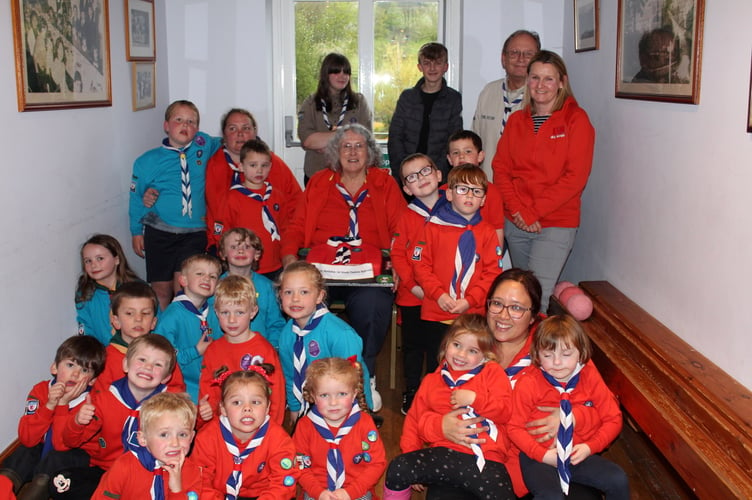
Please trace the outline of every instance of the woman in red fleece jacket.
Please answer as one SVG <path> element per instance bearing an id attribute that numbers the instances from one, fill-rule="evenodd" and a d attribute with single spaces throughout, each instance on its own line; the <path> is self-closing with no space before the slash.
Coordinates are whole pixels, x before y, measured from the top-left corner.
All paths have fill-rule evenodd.
<path id="1" fill-rule="evenodd" d="M 513 266 L 533 271 L 541 283 L 543 290 L 542 310 L 546 312 L 550 295 L 573 246 L 580 219 L 581 196 L 590 174 L 593 156 L 595 133 L 586 113 L 578 105 L 571 90 L 564 61 L 555 53 L 543 50 L 531 60 L 528 66 L 528 86 L 523 108 L 510 117 L 493 160 L 494 182 L 502 192 L 506 221 L 504 230 Z"/>

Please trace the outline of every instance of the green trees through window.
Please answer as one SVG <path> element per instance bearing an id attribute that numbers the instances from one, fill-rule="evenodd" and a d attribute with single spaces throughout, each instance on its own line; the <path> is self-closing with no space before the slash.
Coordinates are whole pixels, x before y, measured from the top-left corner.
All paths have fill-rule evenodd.
<path id="1" fill-rule="evenodd" d="M 307 96 L 316 91 L 321 60 L 329 52 L 339 52 L 348 57 L 353 68 L 352 83 L 355 89 L 364 93 L 374 113 L 374 130 L 378 140 L 386 140 L 390 121 L 398 98 L 403 89 L 413 86 L 421 75 L 417 68 L 417 52 L 422 44 L 439 39 L 442 0 L 408 1 L 375 1 L 371 0 L 319 1 L 295 1 L 296 103 L 298 107 Z M 372 50 L 359 47 L 359 34 L 364 32 L 373 34 Z M 360 3 L 371 2 L 367 11 L 373 15 L 362 15 Z M 360 85 L 360 78 L 370 79 L 369 91 Z M 361 68 L 373 68 L 372 74 L 365 74 Z"/>

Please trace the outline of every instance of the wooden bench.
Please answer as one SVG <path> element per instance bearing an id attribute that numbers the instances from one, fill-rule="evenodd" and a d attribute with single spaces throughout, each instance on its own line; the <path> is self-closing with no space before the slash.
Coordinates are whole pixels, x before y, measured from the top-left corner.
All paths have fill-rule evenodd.
<path id="1" fill-rule="evenodd" d="M 668 329 L 605 280 L 579 283 L 593 301 L 593 315 L 583 323 L 594 345 L 593 359 L 607 383 L 638 427 L 643 431 L 698 497 L 710 499 L 752 499 L 752 393 Z"/>

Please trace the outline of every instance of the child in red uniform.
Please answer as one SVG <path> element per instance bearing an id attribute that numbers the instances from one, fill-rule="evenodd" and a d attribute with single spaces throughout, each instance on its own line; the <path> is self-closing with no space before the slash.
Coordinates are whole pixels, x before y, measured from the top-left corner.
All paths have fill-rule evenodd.
<path id="1" fill-rule="evenodd" d="M 233 184 L 222 208 L 215 226 L 219 223 L 223 228 L 246 227 L 254 231 L 262 240 L 262 245 L 265 250 L 259 262 L 258 272 L 274 280 L 281 269 L 281 231 L 286 225 L 291 216 L 292 205 L 283 192 L 277 189 L 267 180 L 271 167 L 271 152 L 267 144 L 258 138 L 244 143 L 240 153 L 241 169 L 244 176 L 242 183 Z"/>
<path id="2" fill-rule="evenodd" d="M 269 419 L 269 399 L 271 392 L 267 372 L 274 370 L 271 365 L 251 365 L 247 370 L 225 373 L 220 376 L 221 390 L 220 417 L 210 422 L 199 432 L 195 442 L 192 457 L 205 468 L 214 489 L 221 493 L 218 498 L 236 499 L 253 498 L 260 500 L 275 500 L 292 498 L 295 494 L 296 479 L 299 473 L 294 467 L 295 450 L 292 440 L 280 425 Z"/>
<path id="3" fill-rule="evenodd" d="M 363 375 L 359 363 L 339 358 L 332 357 L 315 360 L 308 368 L 303 393 L 306 400 L 312 405 L 309 413 L 298 421 L 293 438 L 296 446 L 298 466 L 302 469 L 300 482 L 307 499 L 328 500 L 372 498 L 366 494 L 374 495 L 374 487 L 384 472 L 386 465 L 385 449 L 374 422 L 368 413 L 363 390 Z"/>
<path id="4" fill-rule="evenodd" d="M 628 479 L 621 467 L 596 454 L 604 450 L 620 433 L 622 422 L 621 412 L 614 396 L 605 384 L 590 358 L 591 348 L 588 338 L 579 323 L 569 315 L 550 317 L 541 322 L 533 335 L 531 357 L 537 369 L 526 370 L 518 380 L 513 393 L 514 411 L 509 423 L 510 438 L 520 450 L 520 464 L 526 485 L 535 498 L 550 498 L 568 494 L 570 482 L 588 485 L 601 490 L 609 500 L 630 498 Z M 525 423 L 547 416 L 541 407 L 560 407 L 560 425 L 557 436 L 549 435 L 549 440 L 541 443 L 527 430 Z M 572 409 L 578 406 L 591 407 L 599 416 L 598 426 L 583 426 L 572 418 Z"/>
<path id="5" fill-rule="evenodd" d="M 167 339 L 157 334 L 151 334 L 136 339 L 129 345 L 123 365 L 126 376 L 113 382 L 108 389 L 95 389 L 78 411 L 68 417 L 62 430 L 63 443 L 70 448 L 81 448 L 90 455 L 90 467 L 81 469 L 66 469 L 55 474 L 52 481 L 55 498 L 90 498 L 103 474 L 125 450 L 137 445 L 136 432 L 138 428 L 138 414 L 141 404 L 154 395 L 165 391 L 167 382 L 176 362 L 174 349 Z"/>
<path id="6" fill-rule="evenodd" d="M 422 378 L 424 358 L 426 363 L 426 374 L 436 370 L 439 339 L 432 340 L 426 336 L 420 317 L 420 308 L 424 295 L 423 290 L 415 279 L 412 259 L 414 246 L 435 207 L 446 200 L 438 188 L 441 181 L 441 172 L 427 155 L 420 153 L 415 153 L 405 158 L 401 166 L 400 173 L 404 192 L 413 197 L 400 215 L 392 241 L 391 256 L 397 286 L 395 301 L 400 309 L 401 318 L 405 383 L 401 412 L 406 415 Z"/>
<path id="7" fill-rule="evenodd" d="M 136 281 L 123 284 L 111 296 L 111 320 L 115 332 L 106 348 L 107 354 L 103 373 L 97 378 L 97 385 L 107 391 L 112 382 L 125 376 L 123 369 L 123 361 L 129 344 L 135 339 L 148 334 L 154 329 L 157 321 L 156 313 L 158 306 L 158 300 L 156 294 L 148 284 L 140 281 Z M 182 392 L 186 389 L 179 366 L 176 364 L 168 385 L 174 392 Z"/>
<path id="8" fill-rule="evenodd" d="M 415 265 L 415 278 L 425 293 L 421 308 L 421 318 L 425 321 L 424 334 L 431 337 L 438 344 L 445 334 L 450 323 L 460 314 L 466 312 L 484 314 L 485 294 L 501 267 L 501 248 L 494 228 L 481 218 L 479 211 L 484 202 L 487 183 L 486 177 L 482 170 L 471 165 L 460 165 L 449 172 L 446 196 L 448 203 L 442 204 L 435 209 L 415 245 L 412 257 Z"/>
<path id="9" fill-rule="evenodd" d="M 384 488 L 384 499 L 410 499 L 411 485 L 422 491 L 422 484 L 440 484 L 459 487 L 481 499 L 497 500 L 506 498 L 514 499 L 509 476 L 503 464 L 507 458 L 508 440 L 505 430 L 511 411 L 511 387 L 503 368 L 495 362 L 492 337 L 488 329 L 485 317 L 477 314 L 461 314 L 450 327 L 441 345 L 441 367 L 424 378 L 405 420 L 400 445 L 403 454 L 394 459 L 389 466 Z M 429 413 L 442 415 L 461 407 L 468 408 L 463 418 L 483 417 L 482 425 L 490 430 L 470 436 L 485 440 L 484 444 L 469 446 L 455 444 L 444 437 L 441 425 L 421 430 L 421 423 Z"/>
<path id="10" fill-rule="evenodd" d="M 218 370 L 229 371 L 246 370 L 250 365 L 271 364 L 275 368 L 274 373 L 269 375 L 272 386 L 270 409 L 271 419 L 279 424 L 283 423 L 285 415 L 285 382 L 278 355 L 272 345 L 260 334 L 251 330 L 249 324 L 258 311 L 255 288 L 248 278 L 241 276 L 227 276 L 220 281 L 216 289 L 214 306 L 224 335 L 208 347 L 204 355 L 199 388 L 199 414 L 203 423 L 210 420 L 218 413 L 220 398 L 219 387 L 212 383 Z"/>
<path id="11" fill-rule="evenodd" d="M 16 493 L 22 485 L 34 478 L 34 482 L 24 488 L 24 493 L 36 483 L 46 484 L 44 477 L 70 464 L 87 465 L 89 456 L 79 450 L 71 450 L 63 445 L 61 430 L 70 412 L 74 413 L 85 397 L 96 378 L 101 373 L 105 360 L 105 350 L 99 341 L 90 336 L 75 336 L 67 339 L 59 346 L 50 369 L 53 378 L 36 384 L 27 396 L 24 414 L 19 421 L 18 434 L 20 445 L 4 462 L 0 474 L 6 476 L 12 481 Z"/>
<path id="12" fill-rule="evenodd" d="M 482 139 L 474 132 L 470 130 L 459 130 L 451 135 L 448 140 L 448 150 L 447 157 L 450 168 L 457 167 L 463 164 L 470 164 L 480 168 L 485 158 L 485 153 L 482 146 Z M 492 225 L 497 233 L 501 245 L 504 241 L 504 223 L 503 202 L 501 193 L 494 184 L 488 183 L 486 190 L 486 200 L 480 210 L 481 217 Z"/>
<path id="13" fill-rule="evenodd" d="M 186 458 L 195 434 L 196 408 L 187 394 L 163 393 L 154 396 L 144 403 L 140 412 L 140 425 L 137 437 L 140 447 L 121 455 L 104 475 L 92 499 L 103 500 L 116 498 L 129 499 L 185 499 L 190 492 L 196 493 L 198 499 L 216 498 L 204 477 L 203 470 L 190 458 Z"/>

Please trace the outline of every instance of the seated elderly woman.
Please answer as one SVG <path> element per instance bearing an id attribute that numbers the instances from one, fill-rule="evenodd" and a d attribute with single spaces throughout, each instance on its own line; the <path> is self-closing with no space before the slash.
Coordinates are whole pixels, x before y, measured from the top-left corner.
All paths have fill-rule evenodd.
<path id="1" fill-rule="evenodd" d="M 311 178 L 297 207 L 291 223 L 284 233 L 282 248 L 283 266 L 296 260 L 300 249 L 326 245 L 330 238 L 359 239 L 362 244 L 380 249 L 388 249 L 400 213 L 406 203 L 399 188 L 388 170 L 379 169 L 380 152 L 370 131 L 360 124 L 351 124 L 337 129 L 326 150 L 328 169 L 317 172 Z M 370 373 L 374 400 L 374 411 L 380 409 L 380 397 L 376 391 L 374 378 L 376 358 L 382 346 L 390 323 L 393 294 L 390 288 L 329 286 L 329 300 L 343 300 L 350 323 L 363 340 L 363 358 Z"/>

